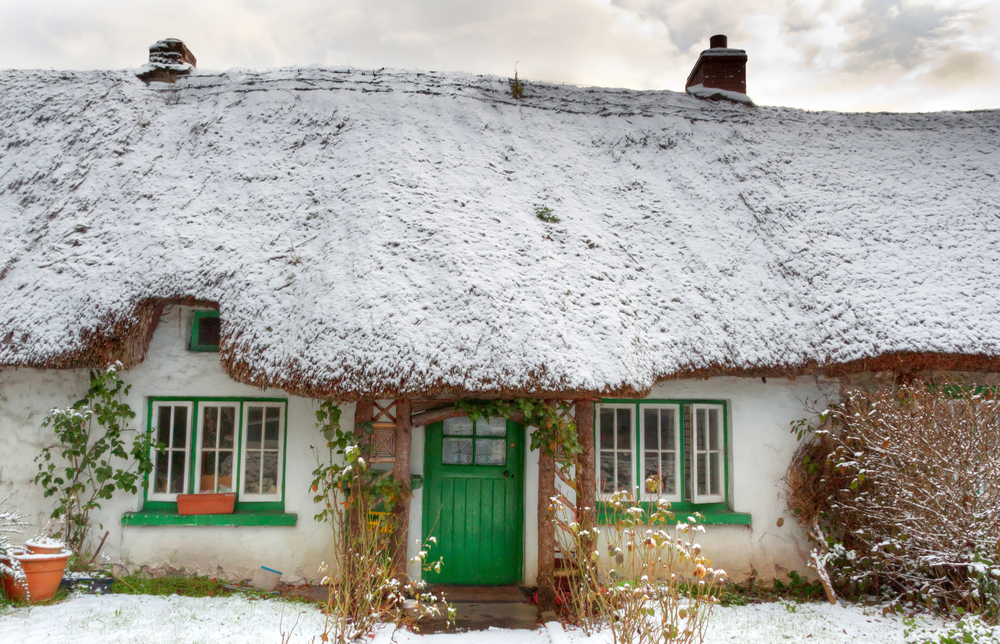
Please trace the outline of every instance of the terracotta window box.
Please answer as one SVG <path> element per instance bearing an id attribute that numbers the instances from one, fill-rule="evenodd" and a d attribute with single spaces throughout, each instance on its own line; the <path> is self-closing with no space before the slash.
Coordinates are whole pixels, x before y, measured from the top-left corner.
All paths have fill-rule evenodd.
<path id="1" fill-rule="evenodd" d="M 178 515 L 185 515 L 231 514 L 234 512 L 236 493 L 203 493 L 199 494 L 177 494 L 177 501 Z"/>

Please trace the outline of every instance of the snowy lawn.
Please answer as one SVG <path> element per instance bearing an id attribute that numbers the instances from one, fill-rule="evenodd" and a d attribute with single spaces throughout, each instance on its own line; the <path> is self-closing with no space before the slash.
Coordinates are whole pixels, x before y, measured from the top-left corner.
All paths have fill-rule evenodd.
<path id="1" fill-rule="evenodd" d="M 268 600 L 250 600 L 241 596 L 201 598 L 122 595 L 100 596 L 79 596 L 57 605 L 26 608 L 0 608 L 0 642 L 26 644 L 85 641 L 91 644 L 119 642 L 179 643 L 192 644 L 282 642 L 281 630 L 288 632 L 298 616 L 299 620 L 290 642 L 319 642 L 324 618 L 312 605 Z M 904 643 L 904 625 L 901 617 L 881 615 L 854 605 L 794 604 L 774 603 L 716 609 L 706 643 L 768 644 L 778 642 L 810 644 L 868 642 L 881 644 Z M 551 623 L 545 629 L 513 631 L 495 629 L 478 633 L 422 635 L 399 631 L 394 641 L 452 644 L 498 644 L 510 642 L 549 644 L 603 644 L 611 639 L 604 635 L 585 638 L 580 632 Z M 387 629 L 374 639 L 375 644 L 388 644 L 392 632 Z"/>

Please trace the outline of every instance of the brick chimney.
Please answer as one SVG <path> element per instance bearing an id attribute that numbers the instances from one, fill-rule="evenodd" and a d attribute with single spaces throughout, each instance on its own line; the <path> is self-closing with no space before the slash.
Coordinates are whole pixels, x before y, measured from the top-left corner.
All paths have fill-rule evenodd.
<path id="1" fill-rule="evenodd" d="M 728 38 L 724 35 L 715 35 L 710 38 L 710 48 L 701 52 L 699 58 L 687 79 L 685 90 L 694 87 L 699 90 L 700 86 L 706 89 L 719 89 L 746 95 L 746 65 L 748 58 L 745 50 L 728 48 Z M 693 91 L 690 93 L 701 94 L 705 93 L 700 91 Z"/>
<path id="2" fill-rule="evenodd" d="M 197 59 L 180 39 L 168 38 L 156 42 L 149 47 L 149 61 L 136 72 L 137 76 L 147 83 L 155 81 L 173 83 L 178 76 L 190 73 L 191 69 L 196 68 Z"/>

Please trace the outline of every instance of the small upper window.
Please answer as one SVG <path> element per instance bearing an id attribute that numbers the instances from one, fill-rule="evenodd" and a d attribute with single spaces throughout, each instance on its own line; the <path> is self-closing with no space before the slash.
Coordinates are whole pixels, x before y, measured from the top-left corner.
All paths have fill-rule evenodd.
<path id="1" fill-rule="evenodd" d="M 190 350 L 195 351 L 219 351 L 220 337 L 220 320 L 218 311 L 195 311 L 193 315 Z"/>

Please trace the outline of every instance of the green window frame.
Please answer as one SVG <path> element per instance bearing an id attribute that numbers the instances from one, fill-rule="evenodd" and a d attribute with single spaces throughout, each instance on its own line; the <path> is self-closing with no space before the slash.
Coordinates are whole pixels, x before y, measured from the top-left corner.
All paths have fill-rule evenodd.
<path id="1" fill-rule="evenodd" d="M 153 452 L 154 472 L 148 477 L 143 496 L 143 511 L 177 515 L 176 494 L 221 491 L 218 458 L 230 451 L 232 460 L 227 469 L 231 480 L 224 485 L 237 493 L 236 513 L 255 513 L 283 512 L 285 500 L 285 463 L 287 452 L 287 399 L 275 398 L 207 397 L 150 397 L 147 402 L 147 428 L 157 440 L 167 443 L 167 454 Z M 224 409 L 232 409 L 234 441 L 230 449 L 219 437 L 225 423 L 220 423 Z M 267 458 L 276 462 L 276 476 L 268 484 L 263 463 Z M 215 436 L 208 436 L 206 421 L 215 417 Z M 158 478 L 164 471 L 158 466 L 166 459 L 166 485 Z M 161 431 L 160 423 L 169 417 L 171 424 L 167 432 Z M 185 425 L 180 424 L 178 410 L 186 410 Z M 212 475 L 203 475 L 203 469 L 211 463 Z M 279 436 L 269 439 L 267 434 L 277 428 Z M 250 473 L 256 463 L 257 477 Z"/>
<path id="2" fill-rule="evenodd" d="M 690 513 L 701 512 L 709 523 L 750 525 L 750 514 L 732 512 L 729 499 L 730 477 L 729 403 L 725 400 L 711 399 L 602 399 L 594 408 L 595 469 L 598 489 L 598 518 L 600 523 L 610 523 L 613 518 L 608 500 L 612 493 L 625 485 L 626 481 L 618 476 L 626 463 L 630 471 L 628 483 L 632 489 L 639 485 L 642 498 L 648 500 L 655 496 L 669 501 L 677 520 L 685 520 Z M 661 492 L 654 495 L 645 488 L 646 471 L 654 467 L 661 478 Z M 615 485 L 606 486 L 602 476 L 602 458 L 605 476 L 609 471 L 613 453 Z M 629 428 L 627 447 L 621 444 L 623 425 Z M 601 424 L 614 417 L 614 432 Z M 653 422 L 657 423 L 655 442 L 651 432 Z M 610 434 L 614 434 L 614 448 L 609 444 Z M 673 472 L 667 471 L 672 463 Z"/>
<path id="3" fill-rule="evenodd" d="M 214 324 L 221 324 L 221 322 L 210 322 L 213 320 L 220 320 L 219 311 L 202 311 L 193 311 L 189 349 L 198 352 L 219 352 L 218 332 L 221 330 L 217 327 L 215 331 L 216 339 L 215 343 L 210 342 L 213 333 L 204 327 Z"/>

